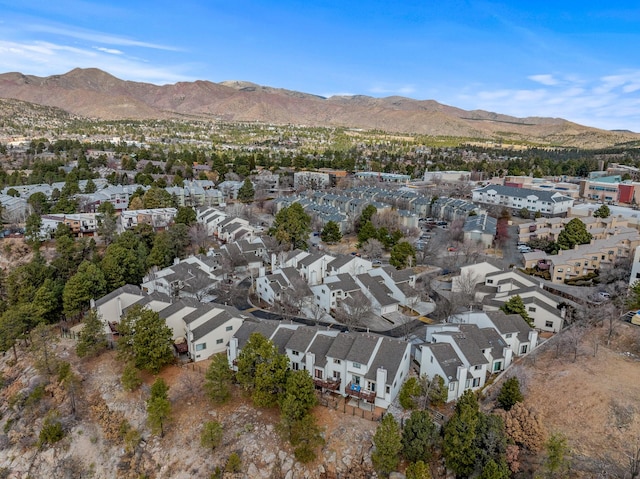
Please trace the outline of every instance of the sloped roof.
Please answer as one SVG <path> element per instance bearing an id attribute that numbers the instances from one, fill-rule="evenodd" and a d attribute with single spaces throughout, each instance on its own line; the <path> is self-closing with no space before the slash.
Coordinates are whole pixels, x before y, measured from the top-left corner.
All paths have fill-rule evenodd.
<path id="1" fill-rule="evenodd" d="M 521 341 L 527 341 L 529 333 L 532 329 L 520 315 L 516 314 L 505 314 L 503 311 L 499 310 L 498 311 L 486 312 L 486 314 L 492 321 L 496 328 L 501 334 L 512 333 L 516 333 Z"/>
<path id="2" fill-rule="evenodd" d="M 426 343 L 421 346 L 424 348 L 429 348 L 446 376 L 444 379 L 450 381 L 457 380 L 458 367 L 464 367 L 464 365 L 453 347 L 447 343 Z"/>
<path id="3" fill-rule="evenodd" d="M 335 339 L 335 337 L 320 333 L 315 335 L 315 337 L 307 350 L 315 355 L 315 364 L 319 367 L 323 368 L 326 364 L 327 360 L 328 352 L 332 345 Z"/>
<path id="4" fill-rule="evenodd" d="M 286 349 L 301 352 L 306 352 L 313 339 L 315 335 L 317 330 L 314 328 L 299 326 L 295 331 L 286 345 Z"/>
<path id="5" fill-rule="evenodd" d="M 281 327 L 276 330 L 271 339 L 276 347 L 281 354 L 284 354 L 286 349 L 285 349 L 287 344 L 293 335 L 296 329 Z"/>
<path id="6" fill-rule="evenodd" d="M 568 201 L 574 202 L 572 198 L 567 196 L 561 195 L 554 191 L 536 190 L 499 185 L 494 185 L 490 184 L 472 191 L 476 192 L 483 193 L 493 190 L 495 190 L 498 195 L 521 198 L 526 198 L 530 196 L 535 196 L 541 201 L 556 203 Z"/>
<path id="7" fill-rule="evenodd" d="M 184 309 L 191 308 L 197 308 L 203 304 L 198 301 L 190 298 L 183 298 L 173 303 L 166 308 L 159 312 L 160 318 L 165 319 L 178 312 Z"/>
<path id="8" fill-rule="evenodd" d="M 327 352 L 327 357 L 335 358 L 340 359 L 345 359 L 355 339 L 354 335 L 348 334 L 339 334 L 334 340 L 331 346 Z"/>
<path id="9" fill-rule="evenodd" d="M 126 284 L 104 296 L 100 298 L 95 301 L 95 306 L 97 307 L 123 294 L 139 295 L 142 300 L 143 294 L 140 287 L 130 284 Z"/>
<path id="10" fill-rule="evenodd" d="M 192 331 L 193 337 L 192 341 L 194 342 L 202 338 L 211 332 L 220 327 L 230 320 L 234 317 L 227 311 L 223 310 L 215 316 L 206 320 L 205 322 L 197 327 Z"/>
<path id="11" fill-rule="evenodd" d="M 383 368 L 387 370 L 387 381 L 392 382 L 396 375 L 399 368 L 402 363 L 404 353 L 407 349 L 407 342 L 395 339 L 383 337 L 378 350 L 365 377 L 366 379 L 375 380 L 378 368 Z"/>
<path id="12" fill-rule="evenodd" d="M 355 334 L 355 339 L 345 358 L 346 360 L 364 364 L 368 364 L 371 358 L 375 348 L 380 338 L 381 337 L 367 334 Z"/>
<path id="13" fill-rule="evenodd" d="M 400 302 L 391 296 L 391 291 L 382 283 L 377 279 L 366 273 L 357 276 L 357 278 L 381 306 L 386 306 L 399 303 Z"/>

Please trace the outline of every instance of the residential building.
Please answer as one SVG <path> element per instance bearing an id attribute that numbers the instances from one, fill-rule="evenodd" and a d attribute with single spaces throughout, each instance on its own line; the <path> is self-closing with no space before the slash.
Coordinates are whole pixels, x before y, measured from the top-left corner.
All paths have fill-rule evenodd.
<path id="1" fill-rule="evenodd" d="M 472 201 L 478 204 L 503 206 L 515 213 L 525 208 L 531 213 L 539 212 L 544 216 L 564 216 L 573 204 L 574 199 L 557 192 L 535 190 L 496 185 L 488 185 L 472 191 Z"/>
<path id="2" fill-rule="evenodd" d="M 120 220 L 120 224 L 123 230 L 133 229 L 140 224 L 149 224 L 156 230 L 162 230 L 167 228 L 174 220 L 177 213 L 177 208 L 156 208 L 154 209 L 130 210 L 121 212 Z"/>
<path id="3" fill-rule="evenodd" d="M 246 321 L 234 335 L 229 343 L 228 358 L 232 368 L 237 369 L 236 362 L 239 355 L 253 333 L 258 333 L 273 341 L 281 352 L 287 355 L 291 370 L 308 370 L 317 388 L 353 398 L 386 409 L 396 397 L 404 380 L 408 377 L 411 361 L 411 344 L 405 341 L 371 334 L 357 333 L 344 333 L 293 324 L 289 325 L 276 322 L 252 322 Z"/>

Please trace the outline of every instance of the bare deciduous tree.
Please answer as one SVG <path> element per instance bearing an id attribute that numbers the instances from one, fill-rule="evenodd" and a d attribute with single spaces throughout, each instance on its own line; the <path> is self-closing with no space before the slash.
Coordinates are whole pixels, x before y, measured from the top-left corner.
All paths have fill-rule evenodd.
<path id="1" fill-rule="evenodd" d="M 357 302 L 353 301 L 348 305 L 343 302 L 341 304 L 335 311 L 335 318 L 351 330 L 354 328 L 360 328 L 365 326 L 366 318 L 371 314 L 372 310 L 371 304 L 367 301 Z"/>
<path id="2" fill-rule="evenodd" d="M 378 259 L 382 257 L 383 249 L 383 245 L 378 239 L 370 238 L 363 244 L 361 249 L 363 254 L 367 257 L 374 259 Z"/>
<path id="3" fill-rule="evenodd" d="M 581 324 L 576 324 L 572 327 L 567 329 L 562 332 L 562 342 L 567 349 L 569 351 L 573 353 L 573 362 L 577 361 L 577 357 L 580 345 L 585 333 L 585 329 Z"/>
<path id="4" fill-rule="evenodd" d="M 207 229 L 203 224 L 197 223 L 190 227 L 189 231 L 189 235 L 192 243 L 198 251 L 205 251 L 208 244 L 208 234 Z"/>

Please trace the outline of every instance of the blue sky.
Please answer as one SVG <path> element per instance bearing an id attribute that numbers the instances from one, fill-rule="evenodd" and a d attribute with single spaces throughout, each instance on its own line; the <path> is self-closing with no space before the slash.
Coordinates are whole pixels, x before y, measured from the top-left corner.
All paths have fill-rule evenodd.
<path id="1" fill-rule="evenodd" d="M 150 1 L 0 0 L 0 72 L 16 71 L 41 76 L 64 73 L 76 67 L 98 67 L 122 79 L 162 84 L 196 80 L 241 80 L 322 95 L 359 94 L 381 97 L 399 95 L 417 99 L 429 99 L 466 109 L 482 109 L 518 116 L 556 116 L 599 128 L 640 130 L 640 4 L 634 2 L 547 1 L 502 3 L 470 0 L 367 1 L 301 0 Z"/>

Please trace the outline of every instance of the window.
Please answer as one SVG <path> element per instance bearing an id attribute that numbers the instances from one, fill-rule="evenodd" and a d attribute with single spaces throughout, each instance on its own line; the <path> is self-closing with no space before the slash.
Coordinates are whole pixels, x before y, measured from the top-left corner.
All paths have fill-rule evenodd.
<path id="1" fill-rule="evenodd" d="M 536 312 L 536 307 L 534 307 L 530 306 L 529 308 L 528 306 L 528 311 L 531 312 Z"/>
<path id="2" fill-rule="evenodd" d="M 360 385 L 360 379 L 362 379 L 358 376 L 353 375 L 352 382 L 355 385 Z"/>
<path id="3" fill-rule="evenodd" d="M 480 385 L 480 378 L 474 378 L 473 381 L 473 387 L 479 387 Z"/>
<path id="4" fill-rule="evenodd" d="M 498 361 L 494 363 L 494 372 L 496 371 L 500 371 L 502 366 L 501 361 Z"/>
<path id="5" fill-rule="evenodd" d="M 504 336 L 507 338 L 511 338 L 512 337 L 512 333 L 508 333 Z"/>
<path id="6" fill-rule="evenodd" d="M 430 363 L 433 363 L 433 356 L 431 356 L 430 359 Z"/>
<path id="7" fill-rule="evenodd" d="M 553 321 L 546 321 L 545 323 L 545 327 L 549 328 L 553 328 Z"/>
<path id="8" fill-rule="evenodd" d="M 362 368 L 361 367 L 361 364 L 356 362 L 353 362 L 353 368 L 358 369 Z"/>
<path id="9" fill-rule="evenodd" d="M 223 339 L 221 338 L 216 340 L 216 344 L 221 344 L 223 343 Z"/>
<path id="10" fill-rule="evenodd" d="M 227 331 L 231 331 L 233 330 L 233 326 L 228 326 L 224 329 Z"/>
<path id="11" fill-rule="evenodd" d="M 492 279 L 488 279 L 487 282 L 487 284 L 493 284 L 494 281 Z"/>
<path id="12" fill-rule="evenodd" d="M 333 378 L 337 380 L 340 380 L 341 376 L 339 371 L 333 371 Z"/>
<path id="13" fill-rule="evenodd" d="M 386 392 L 386 394 L 390 394 L 390 386 L 386 386 L 385 390 Z"/>
<path id="14" fill-rule="evenodd" d="M 206 349 L 206 343 L 199 343 L 201 344 L 197 344 L 195 348 L 196 351 L 200 351 Z"/>
<path id="15" fill-rule="evenodd" d="M 300 370 L 299 369 L 299 364 L 297 362 L 293 362 L 292 365 L 292 369 L 296 371 Z"/>
<path id="16" fill-rule="evenodd" d="M 293 350 L 292 353 L 293 356 L 299 356 L 300 353 L 297 351 Z"/>
<path id="17" fill-rule="evenodd" d="M 451 382 L 449 385 L 449 389 L 450 391 L 454 391 L 455 389 L 455 382 Z"/>
<path id="18" fill-rule="evenodd" d="M 557 272 L 562 273 L 563 271 L 563 269 L 562 268 L 558 268 L 557 271 Z"/>
<path id="19" fill-rule="evenodd" d="M 470 383 L 471 384 L 469 379 L 467 379 L 465 383 L 465 389 L 467 389 L 470 387 Z"/>
<path id="20" fill-rule="evenodd" d="M 372 391 L 370 392 L 375 392 L 376 390 L 376 386 L 375 382 L 368 382 L 367 386 L 367 390 Z"/>
<path id="21" fill-rule="evenodd" d="M 521 346 L 521 350 L 520 354 L 526 354 L 528 349 L 528 344 L 527 346 L 526 344 Z"/>
<path id="22" fill-rule="evenodd" d="M 341 364 L 341 360 L 339 359 L 334 358 L 333 361 L 334 364 Z"/>
<path id="23" fill-rule="evenodd" d="M 475 367 L 474 365 L 474 370 L 480 370 L 481 368 L 481 366 L 477 365 Z"/>
<path id="24" fill-rule="evenodd" d="M 315 378 L 320 379 L 324 378 L 323 377 L 323 370 L 319 369 L 315 369 L 314 374 Z"/>

